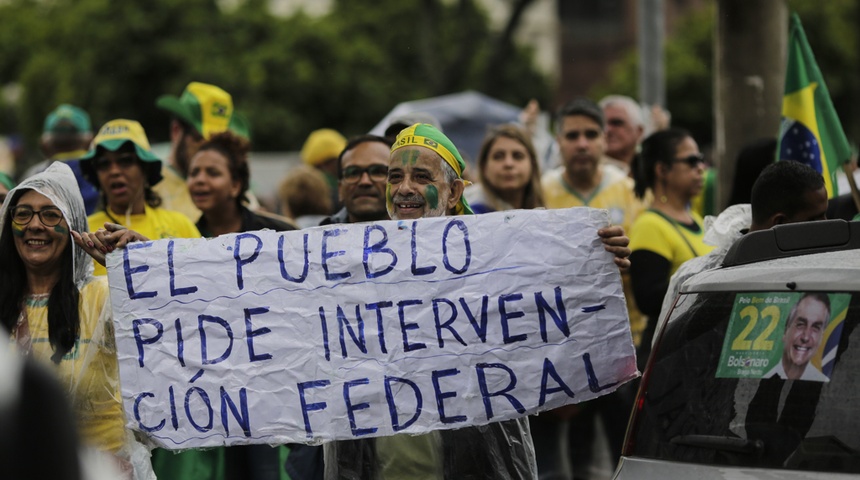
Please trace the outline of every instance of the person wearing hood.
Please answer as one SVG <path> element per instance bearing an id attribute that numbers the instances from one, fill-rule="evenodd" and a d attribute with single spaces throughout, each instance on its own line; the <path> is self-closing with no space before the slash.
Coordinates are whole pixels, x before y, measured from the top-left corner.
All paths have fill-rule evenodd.
<path id="1" fill-rule="evenodd" d="M 90 149 L 81 159 L 81 168 L 84 174 L 101 192 L 103 209 L 89 216 L 88 221 L 92 232 L 102 228 L 106 222 L 121 225 L 153 240 L 168 238 L 194 238 L 202 236 L 188 217 L 179 212 L 161 208 L 161 199 L 152 187 L 162 179 L 161 161 L 151 150 L 149 142 L 141 125 L 133 120 L 115 119 L 102 126 Z M 95 275 L 106 275 L 106 269 L 99 264 L 95 264 Z"/>
<path id="2" fill-rule="evenodd" d="M 73 241 L 73 232 L 88 232 L 84 203 L 74 175 L 69 166 L 57 161 L 45 171 L 29 178 L 10 191 L 0 210 L 0 282 L 4 286 L 0 293 L 0 318 L 11 338 L 11 343 L 20 353 L 52 366 L 69 396 L 84 444 L 113 455 L 119 465 L 128 473 L 133 469 L 129 457 L 136 444 L 126 432 L 119 388 L 118 367 L 107 279 L 93 277 L 93 264 L 88 254 Z M 146 469 L 148 464 L 133 467 Z"/>

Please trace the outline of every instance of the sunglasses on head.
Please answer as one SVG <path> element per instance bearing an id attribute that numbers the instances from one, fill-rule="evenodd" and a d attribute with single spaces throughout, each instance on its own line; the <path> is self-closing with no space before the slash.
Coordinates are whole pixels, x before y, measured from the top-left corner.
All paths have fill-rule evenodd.
<path id="1" fill-rule="evenodd" d="M 586 139 L 591 140 L 597 139 L 600 134 L 600 131 L 595 129 L 587 129 L 583 131 L 573 130 L 565 132 L 565 138 L 569 140 L 575 141 L 579 139 L 580 135 L 584 135 Z"/>
<path id="2" fill-rule="evenodd" d="M 357 183 L 366 172 L 372 181 L 386 181 L 388 174 L 388 167 L 385 165 L 379 165 L 377 164 L 364 168 L 356 166 L 349 166 L 343 169 L 342 174 L 342 180 L 348 183 Z"/>
<path id="3" fill-rule="evenodd" d="M 94 168 L 98 171 L 106 171 L 110 169 L 111 165 L 115 164 L 122 169 L 127 169 L 134 165 L 137 161 L 137 156 L 130 153 L 119 156 L 114 160 L 104 157 L 100 157 L 93 160 Z"/>
<path id="4" fill-rule="evenodd" d="M 679 158 L 675 159 L 673 163 L 684 163 L 688 165 L 692 168 L 697 168 L 699 165 L 704 163 L 704 155 L 700 153 L 696 153 L 683 158 Z"/>

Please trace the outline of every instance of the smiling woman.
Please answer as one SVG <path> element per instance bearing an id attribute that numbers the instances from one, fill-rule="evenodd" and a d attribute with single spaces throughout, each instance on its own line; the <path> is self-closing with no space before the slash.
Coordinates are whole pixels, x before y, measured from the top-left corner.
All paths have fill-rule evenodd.
<path id="1" fill-rule="evenodd" d="M 106 222 L 118 224 L 135 231 L 152 240 L 167 238 L 190 238 L 199 237 L 200 233 L 191 221 L 181 213 L 160 208 L 161 199 L 151 188 L 161 180 L 161 160 L 152 152 L 144 130 L 138 122 L 132 120 L 118 119 L 109 122 L 102 126 L 89 152 L 81 158 L 80 164 L 83 174 L 101 192 L 102 208 L 88 218 L 90 230 L 95 231 L 103 227 Z M 95 263 L 95 275 L 103 275 L 107 272 L 102 265 Z"/>
<path id="2" fill-rule="evenodd" d="M 120 466 L 130 470 L 130 436 L 126 436 L 119 390 L 118 370 L 107 281 L 92 277 L 92 264 L 86 253 L 71 241 L 71 231 L 87 232 L 87 226 L 84 203 L 72 170 L 62 162 L 56 162 L 45 171 L 29 178 L 11 192 L 0 213 L 0 315 L 0 319 L 20 352 L 40 361 L 53 365 L 72 401 L 84 443 L 115 456 Z M 149 469 L 148 462 L 134 467 Z"/>

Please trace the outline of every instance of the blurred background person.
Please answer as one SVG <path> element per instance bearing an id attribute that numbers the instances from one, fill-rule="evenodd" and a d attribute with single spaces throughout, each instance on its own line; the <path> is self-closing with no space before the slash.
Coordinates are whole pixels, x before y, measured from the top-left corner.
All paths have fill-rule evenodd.
<path id="1" fill-rule="evenodd" d="M 318 225 L 329 216 L 332 210 L 332 195 L 329 183 L 324 173 L 312 167 L 305 165 L 301 165 L 290 170 L 279 186 L 278 197 L 283 214 L 294 221 L 299 228 L 306 228 Z"/>
<path id="2" fill-rule="evenodd" d="M 439 120 L 432 114 L 425 112 L 416 111 L 397 116 L 391 119 L 382 136 L 387 140 L 390 145 L 393 144 L 398 134 L 404 129 L 418 123 L 430 124 L 436 128 L 441 132 L 443 129 Z"/>
<path id="3" fill-rule="evenodd" d="M 188 192 L 186 182 L 190 160 L 201 144 L 214 134 L 229 130 L 240 136 L 250 140 L 250 128 L 246 119 L 235 111 L 232 96 L 218 86 L 199 82 L 189 82 L 179 98 L 172 95 L 163 95 L 157 99 L 156 106 L 172 115 L 169 129 L 170 139 L 170 152 L 161 172 L 163 179 L 154 189 L 162 199 L 165 208 L 181 212 L 194 222 L 199 219 L 201 212 L 197 210 Z M 257 200 L 251 195 L 248 200 L 252 210 L 258 206 Z"/>
<path id="4" fill-rule="evenodd" d="M 765 167 L 777 160 L 776 153 L 777 141 L 775 137 L 757 139 L 748 143 L 739 151 L 735 160 L 735 168 L 728 205 L 745 204 L 751 203 L 751 194 L 753 185 Z"/>
<path id="5" fill-rule="evenodd" d="M 606 148 L 606 158 L 608 162 L 622 170 L 625 174 L 629 174 L 632 161 L 638 151 L 639 145 L 643 137 L 645 126 L 641 107 L 637 102 L 628 96 L 618 95 L 608 95 L 597 102 L 603 112 L 605 120 Z"/>
<path id="6" fill-rule="evenodd" d="M 638 216 L 630 231 L 631 265 L 630 273 L 635 301 L 640 310 L 648 317 L 637 357 L 641 371 L 647 359 L 654 331 L 671 275 L 686 261 L 708 253 L 714 248 L 705 244 L 702 218 L 691 207 L 691 200 L 703 189 L 704 159 L 696 142 L 686 130 L 671 128 L 653 134 L 643 141 L 640 155 L 634 160 L 635 194 L 642 199 L 648 190 L 653 191 L 653 198 L 647 210 Z"/>
<path id="7" fill-rule="evenodd" d="M 102 203 L 101 209 L 88 217 L 90 229 L 95 231 L 103 227 L 105 222 L 119 224 L 152 240 L 167 238 L 190 238 L 199 237 L 200 233 L 192 222 L 182 213 L 161 208 L 161 200 L 153 188 L 161 179 L 162 162 L 151 150 L 149 142 L 141 125 L 133 120 L 117 119 L 108 122 L 100 129 L 89 152 L 81 158 L 81 167 L 84 174 L 100 190 Z M 106 275 L 106 269 L 96 262 L 95 275 Z"/>
<path id="8" fill-rule="evenodd" d="M 249 141 L 229 131 L 213 135 L 202 144 L 190 160 L 186 182 L 193 202 L 202 214 L 196 225 L 204 237 L 213 237 L 225 234 L 268 229 L 279 231 L 295 230 L 294 226 L 267 215 L 256 214 L 243 205 L 250 181 L 250 172 L 248 164 L 248 154 L 251 146 Z M 243 445 L 212 449 L 187 456 L 189 464 L 202 461 L 223 462 L 224 479 L 280 480 L 283 462 L 287 455 L 286 447 L 271 447 L 267 445 Z M 173 454 L 166 452 L 159 452 L 159 459 Z"/>
<path id="9" fill-rule="evenodd" d="M 464 193 L 475 214 L 515 209 L 528 209 L 545 207 L 540 182 L 540 170 L 534 148 L 527 130 L 512 123 L 493 127 L 485 138 L 479 151 L 478 164 L 478 175 L 481 183 L 468 186 Z"/>
<path id="10" fill-rule="evenodd" d="M 474 213 L 478 214 L 517 209 L 544 208 L 540 180 L 540 171 L 536 154 L 528 132 L 525 128 L 514 124 L 504 124 L 491 128 L 480 147 L 477 165 L 480 183 L 467 186 L 464 194 Z M 535 451 L 539 478 L 569 478 L 571 474 L 571 464 L 567 457 L 568 447 L 566 438 L 568 424 L 567 420 L 576 408 L 565 407 L 528 417 Z"/>
<path id="11" fill-rule="evenodd" d="M 79 160 L 86 152 L 93 137 L 90 117 L 87 112 L 80 108 L 69 104 L 62 104 L 46 116 L 40 142 L 40 149 L 46 159 L 28 168 L 20 178 L 24 179 L 43 171 L 54 161 L 62 161 L 68 164 L 74 173 L 85 204 L 86 211 L 88 215 L 94 212 L 98 202 L 98 192 L 93 184 L 85 179 L 80 169 Z"/>
<path id="12" fill-rule="evenodd" d="M 87 218 L 74 175 L 67 165 L 58 161 L 45 171 L 27 179 L 11 191 L 0 212 L 0 277 L 3 287 L 0 291 L 0 317 L 17 350 L 54 368 L 71 400 L 84 443 L 111 455 L 131 479 L 130 452 L 135 444 L 130 433 L 126 434 L 119 387 L 118 369 L 107 280 L 92 277 L 92 262 L 85 251 L 72 241 L 72 232 L 87 232 Z M 56 452 L 45 452 L 47 461 L 56 461 L 60 454 Z M 142 475 L 148 468 L 148 462 L 134 467 Z"/>
<path id="13" fill-rule="evenodd" d="M 0 205 L 4 202 L 9 191 L 10 191 L 15 187 L 15 183 L 12 178 L 8 175 L 4 173 L 0 172 Z"/>
<path id="14" fill-rule="evenodd" d="M 294 230 L 295 227 L 270 215 L 260 215 L 249 210 L 243 203 L 250 184 L 250 171 L 248 163 L 249 141 L 229 131 L 225 131 L 214 135 L 202 144 L 190 161 L 187 182 L 188 189 L 194 204 L 202 213 L 196 225 L 201 234 L 206 237 L 213 237 L 225 234 L 266 229 L 281 231 Z"/>
<path id="15" fill-rule="evenodd" d="M 300 157 L 304 164 L 313 167 L 322 173 L 328 187 L 330 211 L 326 212 L 326 216 L 336 213 L 341 207 L 338 197 L 337 188 L 337 160 L 347 143 L 346 138 L 334 129 L 325 128 L 312 131 L 305 141 L 300 152 Z"/>

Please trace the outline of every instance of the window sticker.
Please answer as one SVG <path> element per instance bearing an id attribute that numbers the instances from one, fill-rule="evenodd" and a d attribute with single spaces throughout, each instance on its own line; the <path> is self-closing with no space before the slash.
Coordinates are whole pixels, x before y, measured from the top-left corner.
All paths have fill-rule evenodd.
<path id="1" fill-rule="evenodd" d="M 822 382 L 828 382 L 833 368 L 837 349 L 851 295 L 846 293 L 798 292 L 794 293 L 776 292 L 740 293 L 736 295 L 716 375 L 719 378 L 770 378 L 775 377 Z"/>

